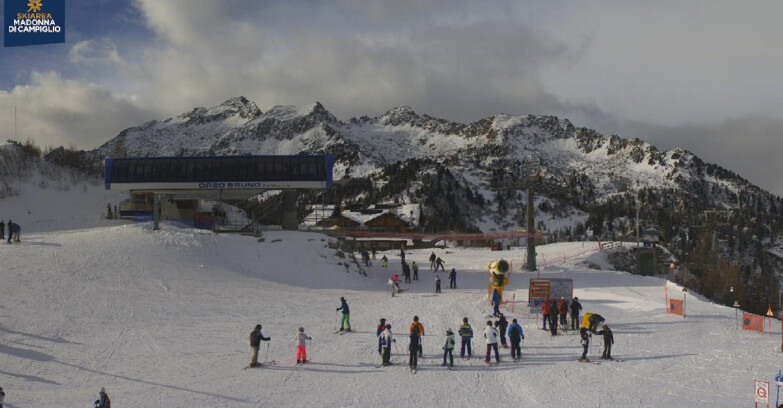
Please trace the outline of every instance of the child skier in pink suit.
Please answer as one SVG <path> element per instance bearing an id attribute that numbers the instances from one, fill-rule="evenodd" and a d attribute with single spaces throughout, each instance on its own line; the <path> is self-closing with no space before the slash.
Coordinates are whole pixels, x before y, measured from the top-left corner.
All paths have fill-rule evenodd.
<path id="1" fill-rule="evenodd" d="M 304 328 L 300 327 L 297 336 L 296 334 L 297 346 L 297 352 L 296 356 L 297 360 L 297 364 L 303 364 L 307 362 L 306 345 L 306 340 L 311 340 L 311 337 L 307 336 L 304 332 Z"/>

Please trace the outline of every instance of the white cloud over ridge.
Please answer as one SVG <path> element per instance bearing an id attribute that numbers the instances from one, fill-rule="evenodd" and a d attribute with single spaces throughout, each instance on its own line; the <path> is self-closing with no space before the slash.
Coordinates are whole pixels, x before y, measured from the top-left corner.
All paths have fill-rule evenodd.
<path id="1" fill-rule="evenodd" d="M 0 110 L 35 102 L 36 124 L 27 124 L 40 144 L 72 144 L 85 148 L 96 147 L 129 126 L 182 113 L 196 106 L 209 106 L 238 95 L 246 96 L 265 110 L 277 104 L 304 104 L 319 100 L 340 119 L 363 115 L 377 115 L 394 106 L 409 105 L 420 112 L 466 123 L 495 113 L 559 115 L 587 127 L 629 138 L 640 137 L 664 148 L 684 147 L 781 195 L 783 182 L 767 176 L 783 171 L 777 160 L 748 160 L 780 151 L 777 124 L 783 121 L 780 109 L 783 83 L 776 79 L 783 65 L 783 55 L 772 51 L 783 32 L 774 19 L 783 6 L 773 1 L 757 2 L 754 7 L 726 1 L 715 2 L 635 4 L 616 1 L 531 3 L 499 0 L 478 3 L 458 0 L 402 1 L 337 0 L 333 2 L 229 1 L 133 0 L 144 24 L 156 41 L 121 43 L 105 36 L 80 41 L 70 47 L 69 63 L 94 75 L 84 78 L 54 73 L 33 73 L 28 82 L 0 95 Z M 8 115 L 0 114 L 0 127 L 8 129 Z"/>

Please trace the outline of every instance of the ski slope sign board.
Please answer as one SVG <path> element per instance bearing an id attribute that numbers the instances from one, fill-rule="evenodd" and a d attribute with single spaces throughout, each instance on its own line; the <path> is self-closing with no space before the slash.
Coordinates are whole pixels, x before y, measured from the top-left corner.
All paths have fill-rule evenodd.
<path id="1" fill-rule="evenodd" d="M 755 394 L 754 392 L 756 405 L 757 406 L 760 404 L 764 404 L 769 405 L 768 395 L 769 387 L 769 382 L 760 381 L 755 379 Z"/>

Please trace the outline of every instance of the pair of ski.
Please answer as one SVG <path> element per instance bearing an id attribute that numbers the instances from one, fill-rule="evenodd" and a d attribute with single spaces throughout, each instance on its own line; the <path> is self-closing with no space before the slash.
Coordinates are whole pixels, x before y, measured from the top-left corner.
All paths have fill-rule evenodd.
<path id="1" fill-rule="evenodd" d="M 249 365 L 243 368 L 243 369 L 256 368 L 261 368 L 267 366 L 272 366 L 277 364 L 278 363 L 274 360 L 270 361 L 261 363 L 257 363 L 257 365 L 253 366 Z"/>

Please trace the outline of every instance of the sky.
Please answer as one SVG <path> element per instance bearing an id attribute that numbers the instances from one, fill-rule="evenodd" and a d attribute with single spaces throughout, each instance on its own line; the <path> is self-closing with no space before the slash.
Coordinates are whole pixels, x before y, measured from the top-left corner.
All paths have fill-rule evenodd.
<path id="1" fill-rule="evenodd" d="M 0 139 L 33 140 L 41 146 L 70 146 L 92 150 L 128 127 L 181 114 L 198 106 L 213 106 L 239 94 L 255 102 L 263 112 L 276 105 L 302 105 L 318 100 L 341 120 L 364 115 L 378 116 L 393 107 L 407 105 L 420 113 L 467 123 L 498 113 L 555 115 L 606 134 L 645 140 L 664 150 L 679 146 L 733 171 L 775 194 L 783 195 L 783 136 L 783 80 L 783 57 L 778 44 L 783 35 L 783 2 L 762 0 L 750 3 L 723 0 L 634 2 L 615 0 L 593 1 L 444 0 L 222 1 L 150 0 L 66 0 L 66 43 L 39 46 L 0 48 Z M 17 110 L 17 132 L 14 136 L 14 106 Z"/>

